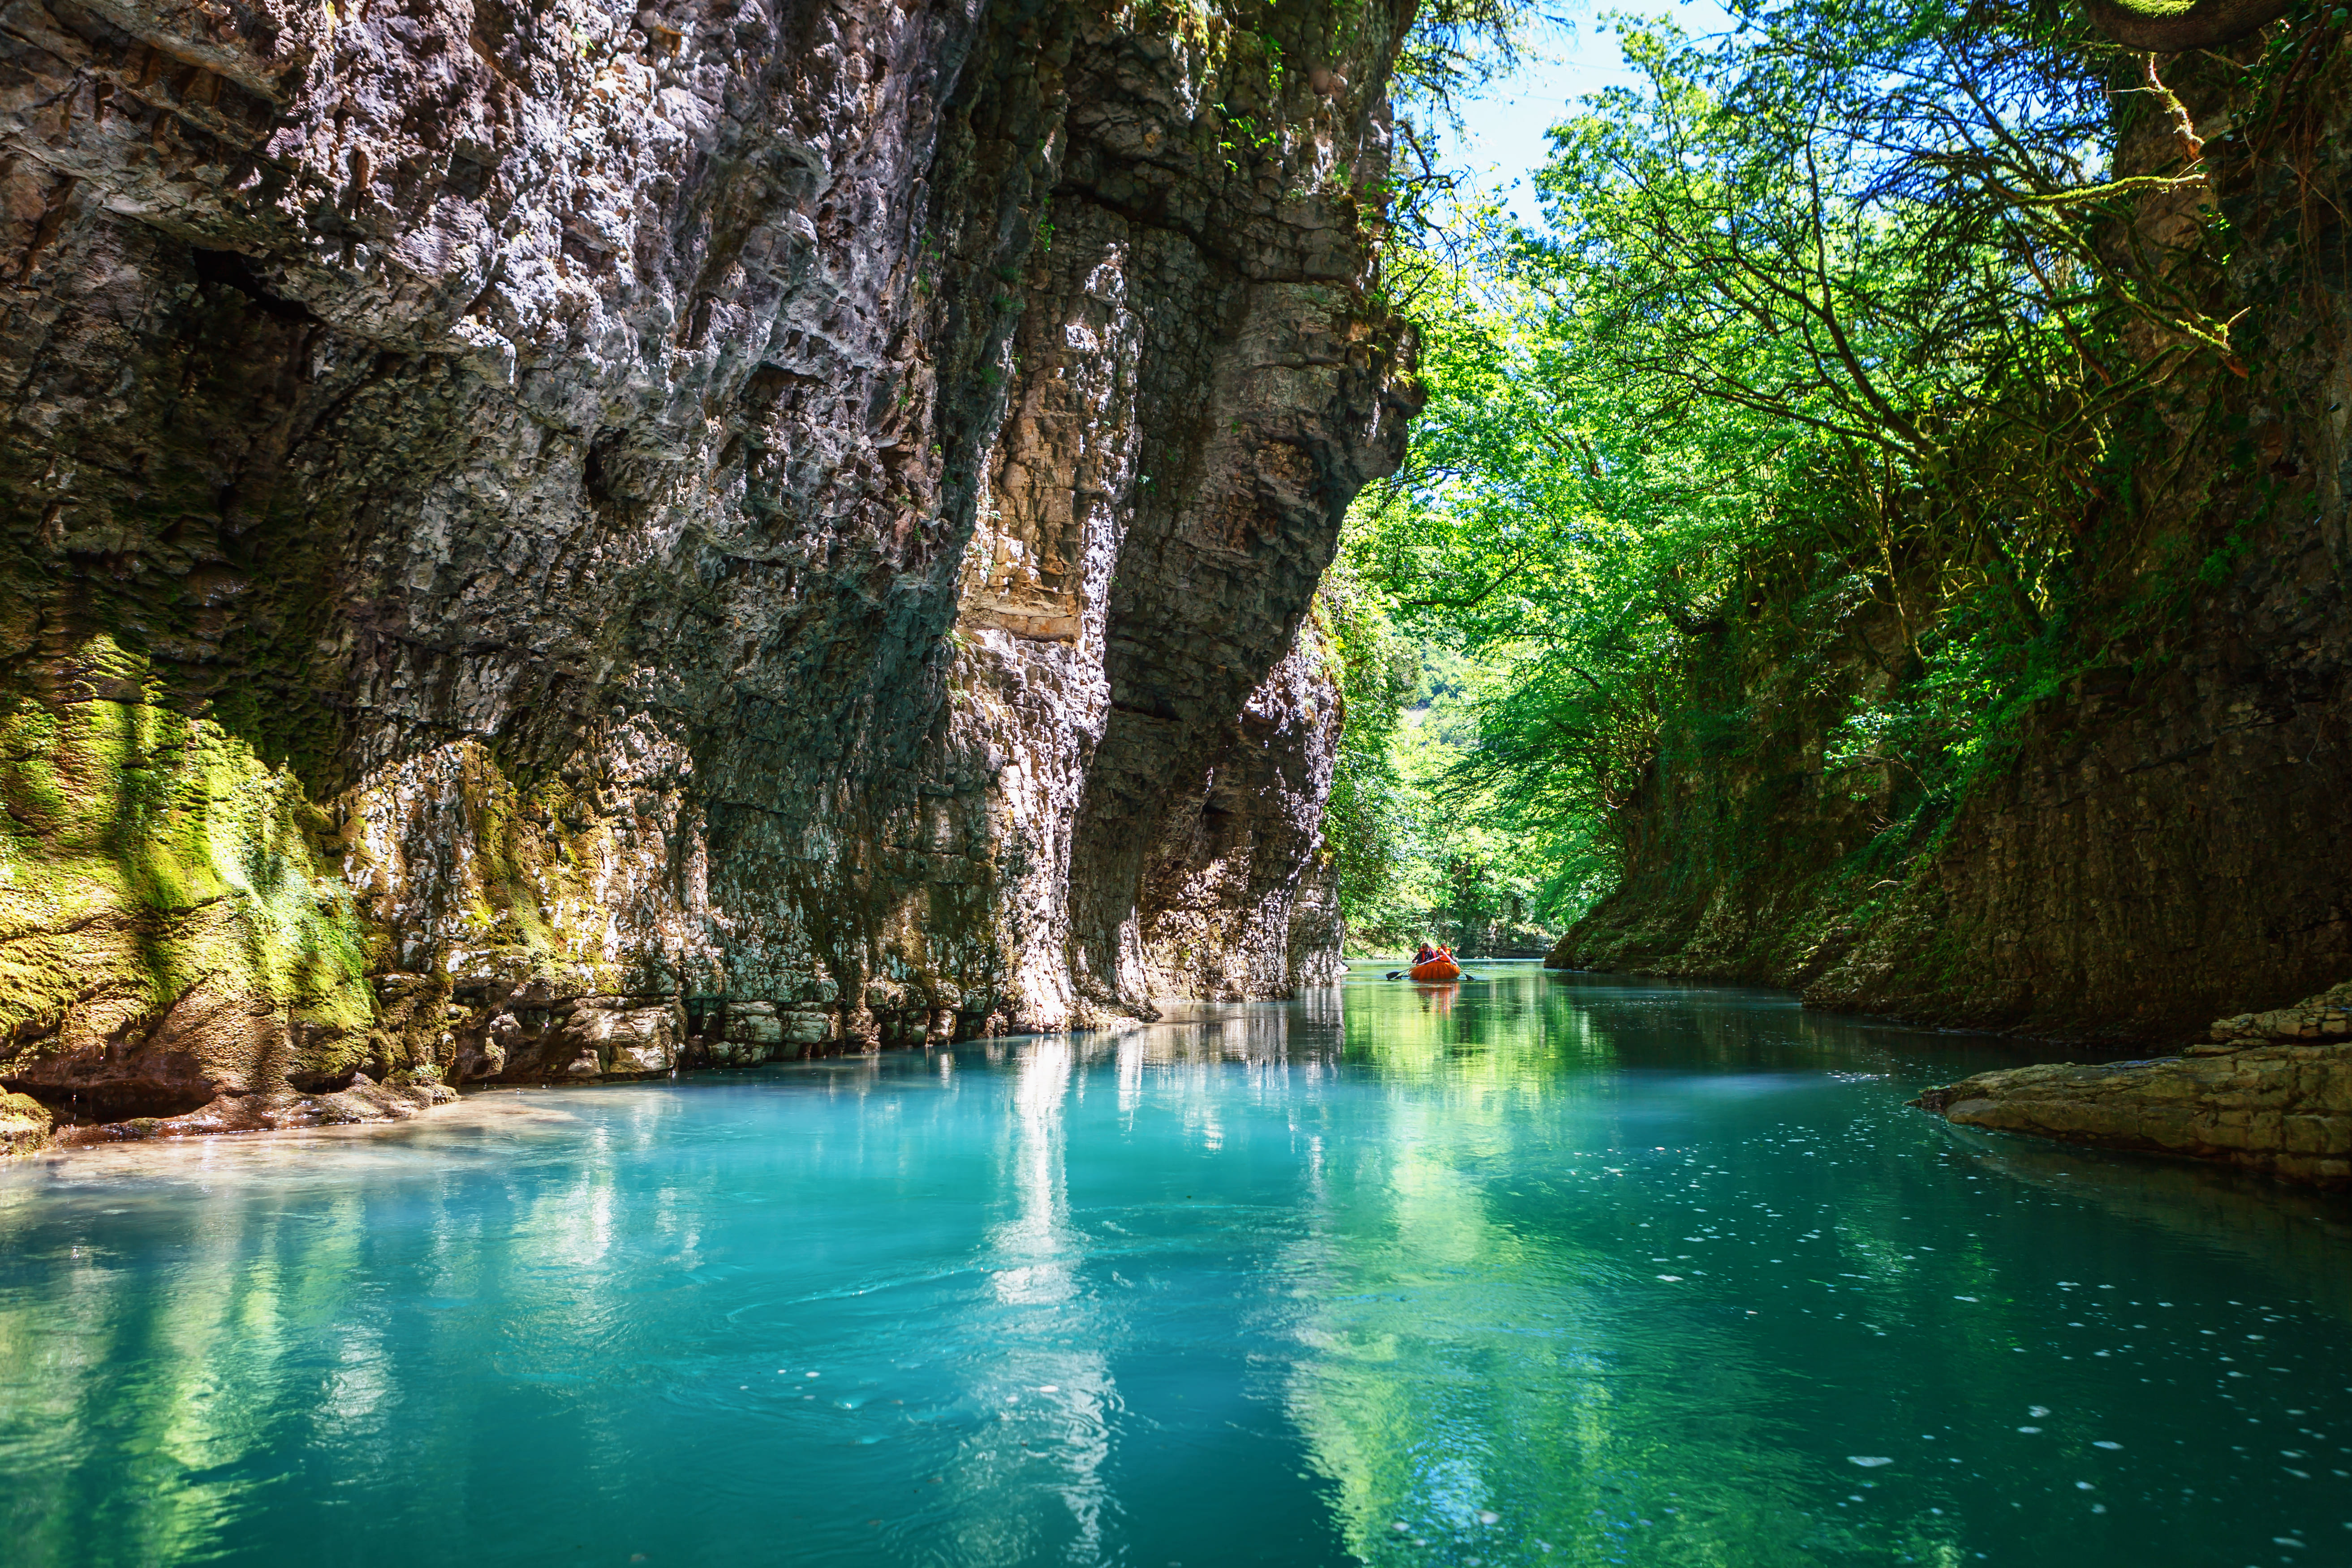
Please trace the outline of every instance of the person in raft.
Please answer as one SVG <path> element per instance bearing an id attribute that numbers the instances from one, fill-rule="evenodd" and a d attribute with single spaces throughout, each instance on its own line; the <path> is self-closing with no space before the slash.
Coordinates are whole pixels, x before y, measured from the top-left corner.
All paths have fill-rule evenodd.
<path id="1" fill-rule="evenodd" d="M 1433 948 L 1424 942 L 1418 949 L 1412 962 L 1413 965 L 1417 966 L 1432 962 L 1441 956 L 1440 950 Z"/>

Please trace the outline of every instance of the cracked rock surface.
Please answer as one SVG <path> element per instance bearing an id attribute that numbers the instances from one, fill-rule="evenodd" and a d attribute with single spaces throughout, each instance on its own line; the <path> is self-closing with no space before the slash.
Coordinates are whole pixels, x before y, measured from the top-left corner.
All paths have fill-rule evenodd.
<path id="1" fill-rule="evenodd" d="M 82 1121 L 176 1118 L 217 1104 L 475 1079 L 573 1081 L 1149 1014 L 1154 994 L 1269 996 L 1330 977 L 1339 938 L 1318 828 L 1339 713 L 1305 612 L 1349 499 L 1400 457 L 1412 345 L 1377 302 L 1368 230 L 1388 154 L 1383 83 L 1406 7 L 1301 5 L 1245 30 L 1189 13 L 1038 2 L 506 0 L 13 0 L 0 7 L 0 1081 Z"/>

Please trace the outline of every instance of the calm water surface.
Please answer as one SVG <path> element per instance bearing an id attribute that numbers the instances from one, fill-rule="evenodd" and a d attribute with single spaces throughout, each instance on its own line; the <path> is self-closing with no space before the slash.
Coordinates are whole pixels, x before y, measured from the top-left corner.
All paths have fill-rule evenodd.
<path id="1" fill-rule="evenodd" d="M 1446 994 L 1368 978 L 1298 1005 L 1202 1008 L 1157 1028 L 610 1089 L 493 1094 L 400 1131 L 96 1152 L 0 1173 L 0 1560 L 12 1563 L 1179 1563 L 2253 1565 L 2352 1563 L 2352 1211 L 2182 1169 L 1958 1133 L 1901 1105 L 1921 1085 L 2007 1059 L 1985 1043 L 1807 1016 L 1780 994 L 1651 986 L 1495 965 L 1498 979 Z"/>

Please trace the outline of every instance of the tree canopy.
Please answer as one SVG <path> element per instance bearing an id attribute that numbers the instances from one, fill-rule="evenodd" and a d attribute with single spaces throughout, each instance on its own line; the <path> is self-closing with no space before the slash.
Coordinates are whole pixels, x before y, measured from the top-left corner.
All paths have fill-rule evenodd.
<path id="1" fill-rule="evenodd" d="M 2203 142 L 2157 59 L 2124 49 L 2077 12 L 2042 3 L 1740 2 L 1727 36 L 1694 40 L 1664 22 L 1618 24 L 1636 85 L 1603 91 L 1558 125 L 1529 217 L 1467 195 L 1387 259 L 1387 288 L 1419 327 L 1428 401 L 1402 473 L 1359 500 L 1323 605 L 1348 689 L 1349 727 L 1330 818 L 1349 919 L 1374 943 L 1521 923 L 1556 930 L 1620 876 L 1642 821 L 1634 799 L 1662 754 L 1752 734 L 1763 668 L 1798 688 L 1835 657 L 1864 659 L 1826 751 L 1828 766 L 1880 795 L 1891 847 L 1924 844 L 2026 705 L 2111 653 L 2110 643 L 2201 564 L 2164 559 L 2160 528 L 2201 403 L 2183 388 L 2244 369 L 2217 287 L 2232 237 L 2208 195 Z M 1456 878 L 1484 879 L 1486 906 L 1444 898 Z"/>

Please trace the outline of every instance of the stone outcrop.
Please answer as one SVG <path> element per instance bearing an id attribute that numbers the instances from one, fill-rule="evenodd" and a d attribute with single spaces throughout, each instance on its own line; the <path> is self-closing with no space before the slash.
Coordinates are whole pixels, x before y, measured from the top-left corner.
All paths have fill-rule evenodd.
<path id="1" fill-rule="evenodd" d="M 2294 1182 L 2332 1189 L 2352 1188 L 2352 985 L 2345 984 L 2294 1007 L 2220 1020 L 2208 1039 L 2173 1058 L 2117 1063 L 2040 1065 L 1986 1073 L 1928 1091 L 1913 1103 L 1958 1124 L 2030 1133 L 2094 1145 L 2213 1160 Z"/>
<path id="2" fill-rule="evenodd" d="M 1286 659 L 1255 695 L 1162 823 L 1145 868 L 1144 963 L 1153 989 L 1166 994 L 1234 1000 L 1279 994 L 1294 984 L 1334 984 L 1341 976 L 1339 924 L 1331 862 L 1320 851 L 1319 821 L 1337 758 L 1337 696 L 1313 656 L 1302 649 Z"/>
<path id="3" fill-rule="evenodd" d="M 2189 1054 L 2203 1056 L 2222 1055 L 2248 1045 L 2275 1041 L 2308 1043 L 2352 1043 L 2346 1038 L 2352 1034 L 2352 983 L 2347 983 L 2290 1007 L 2223 1018 L 2211 1025 L 2209 1042 L 2189 1047 Z"/>
<path id="4" fill-rule="evenodd" d="M 410 1120 L 458 1098 L 456 1090 L 438 1081 L 421 1079 L 379 1084 L 362 1072 L 341 1088 L 306 1093 L 285 1089 L 255 1092 L 226 1092 L 196 1110 L 168 1117 L 149 1117 L 90 1123 L 74 1123 L 57 1129 L 50 1142 L 59 1147 L 263 1131 L 276 1131 Z"/>
<path id="5" fill-rule="evenodd" d="M 2215 1015 L 2276 1006 L 2352 973 L 2352 820 L 2344 786 L 2352 749 L 2352 294 L 2342 214 L 2352 202 L 2352 54 L 2325 27 L 2306 58 L 2250 99 L 2255 74 L 2211 59 L 2168 62 L 2166 74 L 2200 103 L 2208 187 L 2162 195 L 2172 222 L 2208 201 L 2231 222 L 2231 257 L 2214 289 L 2242 362 L 2197 361 L 2192 384 L 2132 437 L 2148 511 L 2130 561 L 2094 562 L 2114 597 L 2071 608 L 2101 658 L 2042 696 L 1957 802 L 1914 818 L 1893 767 L 1843 771 L 1828 764 L 1831 732 L 1860 699 L 1882 694 L 1909 656 L 1891 614 L 1864 608 L 1822 632 L 1809 659 L 1759 668 L 1727 652 L 1708 712 L 1663 746 L 1629 809 L 1624 882 L 1566 935 L 1548 960 L 1553 965 L 1763 983 L 1801 989 L 1808 1005 L 1947 1026 L 2156 1046 L 2191 1036 Z M 1910 838 L 1886 830 L 1900 819 L 1924 824 Z M 2142 139 L 2173 134 L 2141 115 Z"/>
<path id="6" fill-rule="evenodd" d="M 1307 4 L 1253 19 L 1040 0 L 950 6 L 925 0 L 18 0 L 0 17 L 0 1081 L 82 1119 L 173 1118 L 228 1100 L 334 1095 L 354 1081 L 583 1079 L 1149 1014 L 1155 991 L 1273 995 L 1328 974 L 1338 935 L 1317 826 L 1338 721 L 1336 692 L 1300 626 L 1349 499 L 1399 457 L 1411 345 L 1377 301 L 1370 245 L 1388 160 L 1384 79 L 1410 7 Z"/>
<path id="7" fill-rule="evenodd" d="M 48 1145 L 54 1117 L 47 1107 L 31 1097 L 11 1092 L 0 1092 L 0 1154 L 29 1153 Z"/>

